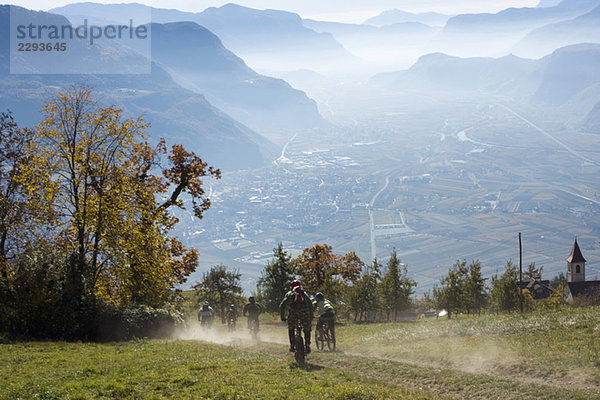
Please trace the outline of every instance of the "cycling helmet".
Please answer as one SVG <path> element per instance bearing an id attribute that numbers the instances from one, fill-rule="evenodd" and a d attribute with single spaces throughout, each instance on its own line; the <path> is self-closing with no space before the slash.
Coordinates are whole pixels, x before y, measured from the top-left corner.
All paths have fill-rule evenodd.
<path id="1" fill-rule="evenodd" d="M 249 298 L 248 296 L 248 300 L 251 302 L 254 302 L 255 300 L 254 296 L 250 296 Z"/>
<path id="2" fill-rule="evenodd" d="M 292 289 L 296 287 L 297 286 L 301 286 L 301 282 L 298 280 L 293 280 L 291 283 L 291 287 Z"/>
<path id="3" fill-rule="evenodd" d="M 231 309 L 235 308 L 235 306 L 236 305 L 232 304 L 230 306 Z"/>
<path id="4" fill-rule="evenodd" d="M 207 301 L 205 301 L 204 304 L 205 306 L 209 306 L 209 302 Z"/>
<path id="5" fill-rule="evenodd" d="M 315 295 L 315 299 L 320 300 L 324 298 L 324 294 L 320 292 L 316 294 Z"/>

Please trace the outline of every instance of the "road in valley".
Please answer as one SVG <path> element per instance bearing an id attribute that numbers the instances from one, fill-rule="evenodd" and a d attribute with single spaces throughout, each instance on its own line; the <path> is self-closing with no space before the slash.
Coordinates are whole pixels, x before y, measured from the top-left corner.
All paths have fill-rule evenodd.
<path id="1" fill-rule="evenodd" d="M 506 106 L 501 104 L 496 105 L 503 108 L 532 127 L 533 128 L 566 150 L 571 154 L 583 161 L 596 165 L 600 165 L 600 163 L 594 160 L 588 158 L 584 156 L 563 142 L 559 140 L 552 135 L 535 124 L 513 110 Z"/>
<path id="2" fill-rule="evenodd" d="M 377 255 L 376 244 L 375 227 L 373 211 L 373 205 L 377 198 L 382 192 L 386 190 L 389 184 L 389 176 L 386 176 L 385 185 L 374 195 L 369 204 L 369 211 L 370 227 L 371 249 L 371 260 L 375 259 Z"/>
<path id="3" fill-rule="evenodd" d="M 274 164 L 279 165 L 280 162 L 287 162 L 290 160 L 286 158 L 285 154 L 289 145 L 291 144 L 296 137 L 297 135 L 297 133 L 295 133 L 288 141 L 283 147 L 282 150 L 280 157 L 275 160 L 274 159 Z"/>

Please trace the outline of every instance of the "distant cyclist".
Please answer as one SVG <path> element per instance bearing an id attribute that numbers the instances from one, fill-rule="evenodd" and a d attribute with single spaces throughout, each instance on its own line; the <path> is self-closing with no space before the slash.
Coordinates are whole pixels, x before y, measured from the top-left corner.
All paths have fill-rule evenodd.
<path id="1" fill-rule="evenodd" d="M 231 331 L 235 330 L 236 323 L 238 316 L 238 312 L 235 306 L 235 304 L 231 304 L 229 309 L 227 310 L 226 315 L 227 322 L 228 328 Z"/>
<path id="2" fill-rule="evenodd" d="M 248 299 L 249 301 L 244 307 L 243 312 L 243 316 L 248 315 L 248 328 L 252 330 L 252 324 L 255 323 L 255 330 L 258 331 L 259 325 L 259 316 L 262 312 L 262 306 L 256 302 L 254 296 L 250 296 Z"/>
<path id="3" fill-rule="evenodd" d="M 280 304 L 280 315 L 282 321 L 286 322 L 286 312 L 289 307 L 289 313 L 287 319 L 289 341 L 290 343 L 290 352 L 295 352 L 295 329 L 299 321 L 302 326 L 304 334 L 305 346 L 306 354 L 310 353 L 310 344 L 311 328 L 313 313 L 312 303 L 309 297 L 303 289 L 299 280 L 295 280 L 291 282 L 291 290 L 287 292 Z"/>
<path id="4" fill-rule="evenodd" d="M 203 327 L 211 327 L 213 321 L 214 315 L 214 310 L 210 306 L 208 301 L 205 301 L 202 307 L 198 313 L 198 319 Z"/>
<path id="5" fill-rule="evenodd" d="M 335 312 L 330 302 L 326 300 L 323 293 L 320 292 L 315 295 L 313 306 L 316 311 L 316 315 L 318 315 L 317 327 L 320 328 L 325 322 L 328 326 L 334 339 L 335 335 Z M 317 328 L 315 331 L 315 336 L 319 333 Z"/>

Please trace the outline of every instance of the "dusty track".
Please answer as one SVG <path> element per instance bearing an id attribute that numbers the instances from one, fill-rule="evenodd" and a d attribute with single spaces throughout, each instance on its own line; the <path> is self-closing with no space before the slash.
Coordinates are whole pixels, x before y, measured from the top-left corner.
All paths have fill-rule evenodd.
<path id="1" fill-rule="evenodd" d="M 505 370 L 494 368 L 487 370 L 466 366 L 459 368 L 455 365 L 444 365 L 443 363 L 423 362 L 374 355 L 360 349 L 343 349 L 343 343 L 338 351 L 332 352 L 314 350 L 307 358 L 307 371 L 315 371 L 322 367 L 337 369 L 358 374 L 365 377 L 401 387 L 431 392 L 443 397 L 478 399 L 500 398 L 505 399 L 600 399 L 600 387 L 586 386 L 573 381 L 567 375 L 561 379 L 554 379 L 527 376 L 515 370 Z M 293 355 L 287 351 L 287 337 L 285 327 L 275 324 L 262 325 L 257 341 L 253 341 L 245 328 L 240 326 L 236 332 L 230 333 L 216 329 L 205 332 L 193 328 L 179 334 L 177 338 L 187 340 L 200 340 L 290 359 L 290 366 L 294 366 Z"/>

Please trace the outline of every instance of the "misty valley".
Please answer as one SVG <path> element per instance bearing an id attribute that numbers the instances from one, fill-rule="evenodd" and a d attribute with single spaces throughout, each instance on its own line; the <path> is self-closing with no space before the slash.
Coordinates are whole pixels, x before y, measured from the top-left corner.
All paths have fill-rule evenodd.
<path id="1" fill-rule="evenodd" d="M 363 260 L 376 258 L 385 260 L 394 248 L 418 284 L 417 290 L 423 292 L 431 289 L 457 259 L 481 260 L 485 276 L 497 273 L 508 260 L 519 260 L 517 232 L 524 233 L 525 262 L 544 266 L 544 273 L 553 276 L 563 271 L 570 242 L 574 236 L 592 245 L 587 251 L 591 257 L 599 256 L 597 215 L 599 206 L 598 185 L 600 135 L 563 129 L 563 116 L 497 99 L 465 98 L 425 99 L 416 94 L 401 94 L 392 101 L 373 111 L 349 127 L 329 129 L 327 135 L 314 132 L 294 135 L 285 146 L 285 152 L 272 164 L 257 170 L 232 172 L 212 186 L 214 212 L 204 218 L 201 232 L 192 219 L 182 218 L 181 230 L 187 242 L 201 249 L 203 255 L 239 264 L 247 277 L 272 256 L 272 249 L 280 240 L 288 248 L 298 252 L 314 243 L 327 243 L 340 252 L 356 251 Z M 374 108 L 372 97 L 364 107 Z"/>
<path id="2" fill-rule="evenodd" d="M 486 277 L 498 272 L 507 261 L 518 258 L 517 233 L 523 232 L 526 263 L 542 264 L 547 279 L 563 271 L 572 239 L 576 236 L 592 259 L 600 257 L 599 225 L 600 119 L 600 44 L 592 44 L 598 37 L 600 3 L 589 0 L 566 0 L 558 4 L 505 10 L 496 14 L 415 14 L 390 10 L 361 24 L 319 21 L 283 11 L 254 9 L 231 4 L 194 13 L 135 5 L 72 4 L 43 13 L 14 7 L 14 14 L 60 24 L 116 24 L 131 18 L 151 25 L 151 74 L 36 75 L 34 64 L 27 75 L 9 74 L 7 31 L 2 34 L 3 49 L 0 106 L 11 110 L 19 124 L 32 125 L 40 119 L 33 111 L 61 87 L 86 81 L 105 103 L 114 103 L 129 115 L 143 115 L 150 123 L 151 139 L 162 137 L 184 144 L 224 171 L 223 180 L 209 183 L 212 208 L 200 222 L 191 212 L 176 211 L 181 221 L 175 232 L 187 245 L 200 249 L 200 266 L 187 282 L 195 282 L 210 265 L 225 264 L 242 270 L 245 290 L 250 291 L 278 242 L 296 254 L 316 243 L 328 243 L 339 253 L 354 251 L 365 261 L 387 259 L 394 248 L 418 284 L 417 293 L 427 293 L 457 259 L 480 260 Z M 139 55 L 104 43 L 120 62 L 143 63 Z M 97 64 L 110 63 L 95 48 L 74 48 L 73 57 L 97 58 Z M 0 17 L 8 22 L 10 7 L 2 5 Z M 600 273 L 592 263 L 590 274 Z"/>

